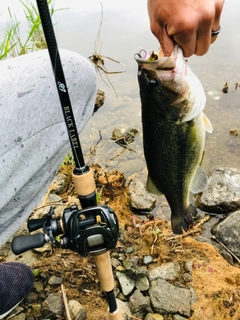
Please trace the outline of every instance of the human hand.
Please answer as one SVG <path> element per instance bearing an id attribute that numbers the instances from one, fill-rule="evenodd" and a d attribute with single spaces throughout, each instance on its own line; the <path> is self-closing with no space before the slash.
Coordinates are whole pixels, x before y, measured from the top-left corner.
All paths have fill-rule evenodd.
<path id="1" fill-rule="evenodd" d="M 201 56 L 207 52 L 210 46 L 216 39 L 217 35 L 212 35 L 212 31 L 217 31 L 220 27 L 220 21 L 221 13 L 223 8 L 224 0 L 148 0 L 148 11 L 150 22 L 150 27 L 152 32 L 159 41 L 165 56 L 169 56 L 173 53 L 174 42 L 179 44 L 183 51 L 184 57 L 189 57 L 194 54 Z"/>

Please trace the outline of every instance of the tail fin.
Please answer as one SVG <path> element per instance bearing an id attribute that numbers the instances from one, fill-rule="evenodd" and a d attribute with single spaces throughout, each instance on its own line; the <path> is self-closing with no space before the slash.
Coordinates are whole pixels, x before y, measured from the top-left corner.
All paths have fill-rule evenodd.
<path id="1" fill-rule="evenodd" d="M 171 220 L 172 230 L 174 234 L 181 234 L 189 229 L 193 226 L 194 221 L 193 217 L 196 216 L 197 212 L 197 210 L 195 206 L 191 204 L 190 204 L 188 208 L 180 215 L 174 215 L 174 213 L 172 211 Z"/>

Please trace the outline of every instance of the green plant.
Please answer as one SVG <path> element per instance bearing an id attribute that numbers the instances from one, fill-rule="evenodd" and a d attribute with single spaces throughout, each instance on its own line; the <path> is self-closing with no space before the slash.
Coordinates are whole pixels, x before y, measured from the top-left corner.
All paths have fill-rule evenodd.
<path id="1" fill-rule="evenodd" d="M 23 6 L 26 19 L 27 19 L 28 25 L 29 30 L 27 36 L 24 41 L 20 34 L 20 23 L 17 19 L 16 15 L 11 12 L 10 8 L 8 8 L 9 17 L 9 21 L 6 29 L 4 32 L 3 40 L 0 44 L 0 60 L 9 57 L 13 57 L 28 53 L 36 50 L 43 49 L 47 47 L 42 27 L 41 22 L 40 16 L 37 7 L 29 0 L 19 0 Z M 54 7 L 54 0 L 47 0 L 48 3 L 51 17 L 57 11 L 61 10 L 65 10 L 66 8 L 55 10 Z"/>

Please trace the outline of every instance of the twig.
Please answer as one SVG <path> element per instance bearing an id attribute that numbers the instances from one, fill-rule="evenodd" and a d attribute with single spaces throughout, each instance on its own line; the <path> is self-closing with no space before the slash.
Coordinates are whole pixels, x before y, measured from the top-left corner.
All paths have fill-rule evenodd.
<path id="1" fill-rule="evenodd" d="M 99 139 L 95 145 L 96 146 L 91 146 L 90 151 L 90 155 L 96 155 L 96 150 L 97 146 L 100 142 L 102 139 L 101 131 L 99 129 L 98 131 L 99 135 Z"/>
<path id="2" fill-rule="evenodd" d="M 239 264 L 240 264 L 240 259 L 227 247 L 214 236 L 213 236 L 210 238 L 217 242 L 229 253 L 234 257 Z"/>
<path id="3" fill-rule="evenodd" d="M 184 234 L 179 235 L 175 235 L 170 237 L 169 238 L 165 237 L 165 240 L 170 241 L 177 240 L 181 240 L 181 239 L 196 233 L 201 232 L 201 229 L 195 229 L 184 233 Z"/>
<path id="4" fill-rule="evenodd" d="M 64 304 L 66 312 L 67 320 L 71 320 L 70 312 L 69 310 L 67 298 L 65 289 L 63 284 L 61 284 L 61 288 L 63 299 Z"/>

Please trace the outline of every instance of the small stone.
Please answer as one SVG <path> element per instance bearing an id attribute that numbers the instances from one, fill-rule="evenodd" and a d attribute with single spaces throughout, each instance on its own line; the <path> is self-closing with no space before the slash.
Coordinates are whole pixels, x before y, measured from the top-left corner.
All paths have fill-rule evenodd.
<path id="1" fill-rule="evenodd" d="M 122 292 L 124 295 L 125 296 L 129 295 L 133 290 L 135 286 L 135 281 L 129 277 L 125 274 L 121 272 L 116 272 L 116 275 L 118 279 Z"/>
<path id="2" fill-rule="evenodd" d="M 30 292 L 25 299 L 29 304 L 30 304 L 36 301 L 38 297 L 38 294 L 32 291 L 30 291 Z"/>
<path id="3" fill-rule="evenodd" d="M 189 273 L 186 273 L 182 274 L 182 277 L 185 282 L 191 282 L 192 280 L 192 275 Z"/>
<path id="4" fill-rule="evenodd" d="M 111 265 L 112 265 L 114 269 L 121 265 L 121 263 L 118 259 L 114 258 L 111 258 Z"/>
<path id="5" fill-rule="evenodd" d="M 140 291 L 141 290 L 136 289 L 134 293 L 133 293 L 129 299 L 129 304 L 130 310 L 134 313 L 141 311 L 143 311 L 149 308 L 149 298 L 144 296 L 143 295 Z"/>
<path id="6" fill-rule="evenodd" d="M 153 313 L 148 313 L 144 320 L 164 320 L 163 316 L 159 314 Z"/>
<path id="7" fill-rule="evenodd" d="M 131 269 L 133 266 L 133 261 L 129 260 L 131 259 L 125 259 L 127 260 L 123 261 L 123 266 L 127 269 Z"/>
<path id="8" fill-rule="evenodd" d="M 43 288 L 43 283 L 39 281 L 35 281 L 33 285 L 35 290 L 39 293 L 39 292 L 43 291 L 44 287 Z"/>
<path id="9" fill-rule="evenodd" d="M 82 305 L 77 301 L 73 300 L 69 300 L 68 304 L 69 308 L 69 311 L 72 319 L 79 320 L 83 320 L 87 318 L 87 314 L 86 311 Z"/>
<path id="10" fill-rule="evenodd" d="M 64 306 L 62 296 L 60 293 L 51 293 L 47 298 L 42 304 L 42 307 L 41 312 L 44 318 L 45 317 L 47 319 L 54 319 L 57 317 L 58 317 L 62 316 L 64 308 Z"/>
<path id="11" fill-rule="evenodd" d="M 136 280 L 136 285 L 135 283 L 136 288 L 140 290 L 141 291 L 145 291 L 149 289 L 149 281 L 147 277 L 146 276 L 142 276 L 144 277 L 141 277 Z"/>
<path id="12" fill-rule="evenodd" d="M 126 253 L 129 254 L 133 252 L 133 248 L 131 247 L 129 247 L 126 249 Z"/>
<path id="13" fill-rule="evenodd" d="M 63 279 L 61 277 L 51 276 L 48 282 L 49 285 L 57 285 L 62 284 Z"/>
<path id="14" fill-rule="evenodd" d="M 143 264 L 146 265 L 151 264 L 153 262 L 153 258 L 150 256 L 144 256 L 143 260 Z"/>

